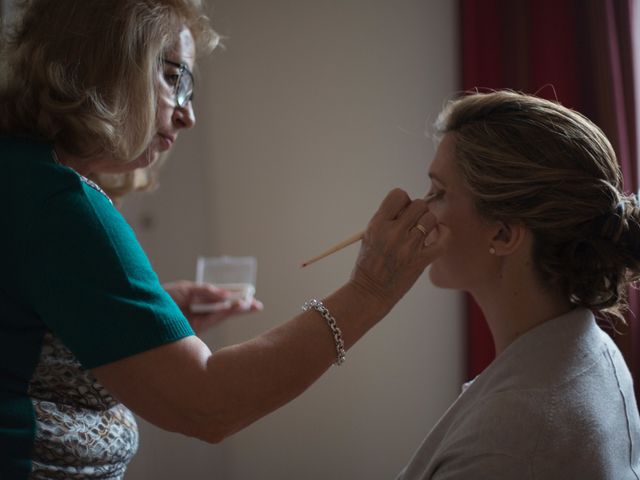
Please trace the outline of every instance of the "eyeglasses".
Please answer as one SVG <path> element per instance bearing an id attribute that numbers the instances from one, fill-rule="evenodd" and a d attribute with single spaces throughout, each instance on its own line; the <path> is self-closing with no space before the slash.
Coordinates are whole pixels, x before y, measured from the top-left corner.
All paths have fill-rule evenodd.
<path id="1" fill-rule="evenodd" d="M 177 68 L 178 72 L 175 74 L 165 74 L 165 78 L 170 85 L 174 87 L 174 92 L 176 107 L 182 108 L 186 107 L 193 98 L 194 84 L 194 79 L 192 73 L 185 64 L 174 62 L 164 58 L 161 60 L 166 64 L 167 64 Z"/>

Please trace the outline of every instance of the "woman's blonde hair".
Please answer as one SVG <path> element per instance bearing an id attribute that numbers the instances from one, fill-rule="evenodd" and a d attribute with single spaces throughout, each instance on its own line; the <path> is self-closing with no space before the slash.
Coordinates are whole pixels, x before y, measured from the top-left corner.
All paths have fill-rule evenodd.
<path id="1" fill-rule="evenodd" d="M 601 130 L 584 116 L 557 103 L 511 91 L 497 91 L 489 93 L 472 93 L 450 102 L 441 113 L 436 123 L 439 134 L 450 133 L 454 138 L 457 165 L 474 198 L 477 211 L 487 218 L 508 222 L 520 222 L 530 229 L 534 236 L 533 260 L 542 280 L 554 288 L 560 288 L 574 304 L 620 317 L 625 305 L 626 287 L 640 277 L 640 211 L 636 197 L 622 193 L 622 177 L 613 148 Z"/>
<path id="2" fill-rule="evenodd" d="M 17 20 L 12 27 L 2 29 L 0 69 L 4 72 L 0 89 L 0 132 L 54 142 L 70 153 L 83 157 L 106 153 L 122 164 L 131 161 L 143 153 L 155 133 L 156 113 L 156 84 L 163 54 L 173 43 L 184 25 L 190 30 L 195 40 L 198 54 L 210 53 L 219 39 L 210 26 L 200 0 L 24 0 L 19 3 Z M 114 196 L 135 188 L 146 188 L 153 182 L 151 176 L 139 171 L 131 174 L 95 178 Z"/>

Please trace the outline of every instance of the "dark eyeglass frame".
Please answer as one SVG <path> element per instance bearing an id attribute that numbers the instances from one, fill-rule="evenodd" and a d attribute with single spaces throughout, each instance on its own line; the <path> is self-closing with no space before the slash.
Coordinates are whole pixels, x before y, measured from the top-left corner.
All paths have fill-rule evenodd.
<path id="1" fill-rule="evenodd" d="M 178 68 L 178 78 L 174 87 L 174 95 L 177 108 L 184 108 L 193 100 L 195 84 L 194 78 L 192 73 L 189 69 L 186 64 L 174 62 L 165 58 L 162 58 L 162 62 Z"/>

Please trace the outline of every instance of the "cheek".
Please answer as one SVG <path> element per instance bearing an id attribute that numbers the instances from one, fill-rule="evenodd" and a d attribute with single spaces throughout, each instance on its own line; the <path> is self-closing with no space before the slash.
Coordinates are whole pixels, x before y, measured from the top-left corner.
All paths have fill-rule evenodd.
<path id="1" fill-rule="evenodd" d="M 444 253 L 432 263 L 429 272 L 430 279 L 434 285 L 444 288 L 453 288 L 465 290 L 471 288 L 481 280 L 487 267 L 485 263 L 488 249 L 483 247 L 483 234 L 479 227 L 463 222 L 446 223 L 449 228 L 449 235 L 444 246 Z"/>
<path id="2" fill-rule="evenodd" d="M 451 249 L 433 262 L 429 270 L 429 278 L 434 285 L 441 288 L 448 288 L 462 290 L 470 290 L 477 284 L 482 276 L 483 269 L 480 264 L 478 257 L 470 256 L 455 250 Z"/>
<path id="3" fill-rule="evenodd" d="M 165 93 L 161 91 L 158 96 L 157 100 L 156 117 L 156 123 L 160 125 L 164 125 L 171 122 L 171 118 L 173 114 L 174 109 L 174 105 L 173 94 Z"/>
<path id="4" fill-rule="evenodd" d="M 158 105 L 156 116 L 156 123 L 158 127 L 164 127 L 171 124 L 171 120 L 173 109 L 166 105 Z"/>
<path id="5" fill-rule="evenodd" d="M 445 222 L 447 214 L 447 210 L 442 200 L 433 200 L 429 205 L 429 211 L 437 218 L 439 222 Z"/>

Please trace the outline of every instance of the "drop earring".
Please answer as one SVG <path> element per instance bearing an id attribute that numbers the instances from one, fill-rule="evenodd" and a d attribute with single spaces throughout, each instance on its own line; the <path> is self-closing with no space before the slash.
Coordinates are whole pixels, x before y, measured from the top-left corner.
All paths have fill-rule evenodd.
<path id="1" fill-rule="evenodd" d="M 496 251 L 494 247 L 492 245 L 489 249 L 489 252 L 491 255 L 495 255 L 496 253 Z"/>

